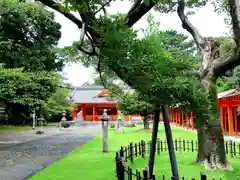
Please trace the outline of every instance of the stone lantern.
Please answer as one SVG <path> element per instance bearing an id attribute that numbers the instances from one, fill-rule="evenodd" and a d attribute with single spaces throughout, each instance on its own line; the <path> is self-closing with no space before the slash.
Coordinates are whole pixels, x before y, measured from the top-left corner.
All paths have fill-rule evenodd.
<path id="1" fill-rule="evenodd" d="M 39 117 L 38 121 L 40 125 L 40 130 L 35 133 L 37 134 L 44 134 L 43 128 L 42 128 L 44 120 L 46 120 L 42 117 L 44 116 L 40 116 L 40 119 Z"/>
<path id="2" fill-rule="evenodd" d="M 70 125 L 71 124 L 67 121 L 66 116 L 66 111 L 63 111 L 62 114 L 62 118 L 59 124 L 59 127 L 62 128 L 63 127 L 64 128 L 68 128 Z"/>

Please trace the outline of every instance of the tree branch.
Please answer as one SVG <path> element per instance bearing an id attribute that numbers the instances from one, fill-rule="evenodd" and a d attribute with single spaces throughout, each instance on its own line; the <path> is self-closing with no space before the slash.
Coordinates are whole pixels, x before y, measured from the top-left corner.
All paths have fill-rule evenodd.
<path id="1" fill-rule="evenodd" d="M 71 21 L 78 26 L 79 29 L 81 29 L 83 25 L 83 22 L 75 16 L 69 12 L 67 12 L 63 10 L 64 8 L 62 7 L 54 1 L 52 0 L 37 0 L 40 2 L 45 5 L 62 14 Z M 88 25 L 90 24 L 86 24 L 86 31 L 89 32 L 89 33 L 92 37 L 94 39 L 93 37 L 96 36 L 96 37 L 98 36 L 94 31 L 91 26 Z"/>
<path id="2" fill-rule="evenodd" d="M 141 4 L 142 0 L 135 0 L 134 4 L 133 4 L 127 14 L 133 13 L 131 12 L 133 11 Z"/>
<path id="3" fill-rule="evenodd" d="M 177 11 L 179 17 L 182 23 L 182 27 L 189 32 L 192 36 L 196 43 L 198 48 L 201 50 L 203 50 L 205 41 L 196 28 L 188 19 L 184 12 L 185 6 L 185 0 L 178 0 L 178 4 Z"/>
<path id="4" fill-rule="evenodd" d="M 83 24 L 80 35 L 80 43 L 82 44 L 84 40 L 85 32 L 86 32 L 85 29 L 85 23 L 83 23 Z"/>
<path id="5" fill-rule="evenodd" d="M 212 69 L 214 76 L 218 77 L 222 75 L 229 70 L 233 69 L 237 66 L 240 65 L 240 48 L 236 48 L 238 47 L 235 48 L 231 50 L 222 57 L 219 58 L 214 60 L 213 63 Z"/>
<path id="6" fill-rule="evenodd" d="M 72 21 L 72 22 L 78 26 L 78 28 L 82 28 L 82 24 L 83 24 L 81 20 L 80 20 L 72 14 L 68 12 L 64 12 L 63 8 L 54 1 L 52 0 L 37 0 L 39 1 L 43 4 L 57 11 L 62 14 L 67 18 Z"/>
<path id="7" fill-rule="evenodd" d="M 230 12 L 231 17 L 232 21 L 233 31 L 235 37 L 234 38 L 235 41 L 238 47 L 240 44 L 240 4 L 239 0 L 228 0 Z"/>
<path id="8" fill-rule="evenodd" d="M 239 0 L 228 0 L 229 10 L 230 8 L 230 14 L 232 21 L 232 26 L 234 35 L 234 39 L 236 44 L 236 47 L 235 48 L 231 50 L 222 57 L 219 58 L 213 61 L 213 66 L 212 71 L 213 71 L 215 76 L 218 77 L 221 75 L 222 75 L 229 70 L 233 69 L 237 66 L 240 65 L 240 4 Z"/>
<path id="9" fill-rule="evenodd" d="M 94 13 L 95 15 L 101 11 L 101 10 L 106 11 L 105 7 L 110 4 L 111 1 L 112 3 L 112 0 L 109 0 L 100 7 L 102 8 L 100 8 Z M 105 13 L 105 12 L 104 11 L 104 13 Z"/>
<path id="10" fill-rule="evenodd" d="M 137 4 L 134 3 L 136 7 L 135 8 L 134 10 L 134 4 L 131 9 L 133 9 L 133 10 L 128 12 L 127 17 L 128 18 L 127 23 L 128 27 L 131 27 L 143 16 L 156 5 L 158 1 L 156 0 L 149 0 L 148 2 L 144 2 L 137 6 L 136 6 L 139 2 L 135 3 Z"/>
<path id="11" fill-rule="evenodd" d="M 97 70 L 99 74 L 99 77 L 104 88 L 108 90 L 113 94 L 114 94 L 118 97 L 121 97 L 121 94 L 120 94 L 112 89 L 113 88 L 109 88 L 107 84 L 106 84 L 104 79 L 102 75 L 101 66 L 101 64 L 100 57 L 97 65 Z"/>
<path id="12" fill-rule="evenodd" d="M 127 14 L 127 20 L 126 24 L 129 28 L 130 27 L 135 23 L 152 8 L 157 2 L 157 0 L 151 0 L 148 2 L 144 2 L 138 5 L 134 10 L 130 11 L 129 10 L 129 14 Z M 63 8 L 53 0 L 37 0 L 39 1 L 45 5 L 57 11 L 62 14 L 67 18 L 77 25 L 79 29 L 81 29 L 83 25 L 83 22 L 76 17 L 72 14 L 63 10 L 65 8 Z M 94 44 L 97 44 L 97 41 L 101 39 L 101 36 L 92 28 L 91 24 L 84 22 L 85 23 L 86 23 L 85 29 L 86 27 L 86 33 L 88 32 L 91 36 L 92 41 L 93 39 Z M 78 49 L 89 55 L 92 55 L 92 51 L 91 53 L 86 51 L 79 46 L 78 45 Z M 82 20 L 85 21 L 86 21 L 86 17 L 81 16 Z M 79 13 L 82 15 L 83 15 L 80 11 Z M 89 19 L 89 21 L 90 21 L 94 19 Z M 89 17 L 92 18 L 94 17 Z"/>

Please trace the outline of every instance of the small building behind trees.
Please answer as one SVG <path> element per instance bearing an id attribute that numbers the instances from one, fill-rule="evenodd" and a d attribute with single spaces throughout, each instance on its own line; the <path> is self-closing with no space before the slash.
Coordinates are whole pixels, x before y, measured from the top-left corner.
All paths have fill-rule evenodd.
<path id="1" fill-rule="evenodd" d="M 110 116 L 110 120 L 114 120 L 114 122 L 117 118 L 118 112 L 117 107 L 118 99 L 110 97 L 111 92 L 108 90 L 104 89 L 104 87 L 100 86 L 87 86 L 83 87 L 77 87 L 72 90 L 72 99 L 74 103 L 72 113 L 73 119 L 76 119 L 78 113 L 82 113 L 83 119 L 86 121 L 96 121 L 100 120 L 100 116 L 102 115 L 102 111 L 105 109 L 109 110 L 108 111 L 108 115 Z M 134 118 L 134 114 L 133 116 L 124 116 L 124 120 L 131 120 Z M 123 87 L 123 92 L 127 92 L 131 89 L 127 87 Z"/>

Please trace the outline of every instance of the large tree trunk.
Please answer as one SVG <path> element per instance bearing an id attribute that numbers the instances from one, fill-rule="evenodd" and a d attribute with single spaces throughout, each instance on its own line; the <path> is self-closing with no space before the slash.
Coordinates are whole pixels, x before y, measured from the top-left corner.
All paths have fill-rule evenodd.
<path id="1" fill-rule="evenodd" d="M 144 124 L 144 129 L 149 129 L 149 127 L 148 116 L 144 116 L 143 122 Z"/>
<path id="2" fill-rule="evenodd" d="M 206 169 L 214 169 L 225 168 L 229 168 L 229 165 L 226 157 L 224 145 L 224 140 L 223 138 L 221 126 L 217 125 L 205 125 L 203 126 L 197 130 L 198 132 L 198 151 L 197 162 L 199 163 L 203 163 Z"/>
<path id="3" fill-rule="evenodd" d="M 207 76 L 201 80 L 203 85 L 206 89 L 211 102 L 209 108 L 210 112 L 208 117 L 209 118 L 204 120 L 204 125 L 198 128 L 197 132 L 198 138 L 198 149 L 197 162 L 199 163 L 203 163 L 206 169 L 208 169 L 230 168 L 230 167 L 228 163 L 225 151 L 223 133 L 222 135 L 221 123 L 219 117 L 218 103 L 217 99 L 216 84 L 216 78 L 209 78 L 209 76 Z"/>

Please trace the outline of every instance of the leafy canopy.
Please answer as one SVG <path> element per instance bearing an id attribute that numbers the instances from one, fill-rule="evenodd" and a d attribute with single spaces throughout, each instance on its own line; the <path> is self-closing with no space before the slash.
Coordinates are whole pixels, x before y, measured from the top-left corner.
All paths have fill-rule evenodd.
<path id="1" fill-rule="evenodd" d="M 178 103 L 188 105 L 191 111 L 195 112 L 196 117 L 199 119 L 204 116 L 208 116 L 208 106 L 209 102 L 204 89 L 201 84 L 199 78 L 189 74 L 195 69 L 195 61 L 187 61 L 185 56 L 182 55 L 181 49 L 173 51 L 171 52 L 165 45 L 167 35 L 162 36 L 163 32 L 154 32 L 139 40 L 135 31 L 124 26 L 124 17 L 117 15 L 110 18 L 103 18 L 101 24 L 101 28 L 98 29 L 104 40 L 99 48 L 100 48 L 100 56 L 99 58 L 100 62 L 116 73 L 122 80 L 132 88 L 138 91 L 146 97 L 146 99 L 150 99 L 150 103 L 157 106 L 162 105 L 170 106 Z M 207 112 L 204 114 L 201 112 Z M 177 55 L 173 53 L 178 53 Z"/>
<path id="2" fill-rule="evenodd" d="M 56 89 L 59 85 L 59 76 L 55 73 L 51 73 L 42 71 L 36 72 L 23 72 L 23 68 L 7 69 L 1 67 L 0 70 L 0 99 L 1 99 L 7 102 L 13 103 L 20 104 L 24 106 L 39 106 L 42 102 L 43 101 L 47 100 L 56 90 Z"/>
<path id="3" fill-rule="evenodd" d="M 0 63 L 3 63 L 5 68 L 20 68 L 22 67 L 27 70 L 60 70 L 63 66 L 63 60 L 59 58 L 53 48 L 56 46 L 61 36 L 60 28 L 60 24 L 54 21 L 54 14 L 46 10 L 41 6 L 37 4 L 28 3 L 20 2 L 17 0 L 2 0 L 0 3 Z"/>
<path id="4" fill-rule="evenodd" d="M 131 91 L 129 92 L 124 94 L 120 100 L 117 106 L 120 111 L 125 115 L 128 115 L 139 114 L 142 116 L 148 116 L 150 112 L 153 112 L 153 106 L 142 98 L 140 95 L 140 93 L 133 91 L 132 93 Z"/>
<path id="5" fill-rule="evenodd" d="M 70 92 L 69 91 L 67 88 L 62 88 L 58 87 L 54 93 L 49 97 L 47 101 L 43 101 L 40 110 L 40 114 L 42 114 L 45 118 L 50 119 L 52 116 L 57 115 L 61 113 L 65 110 L 66 111 L 71 111 L 72 109 L 72 102 L 69 97 Z"/>

